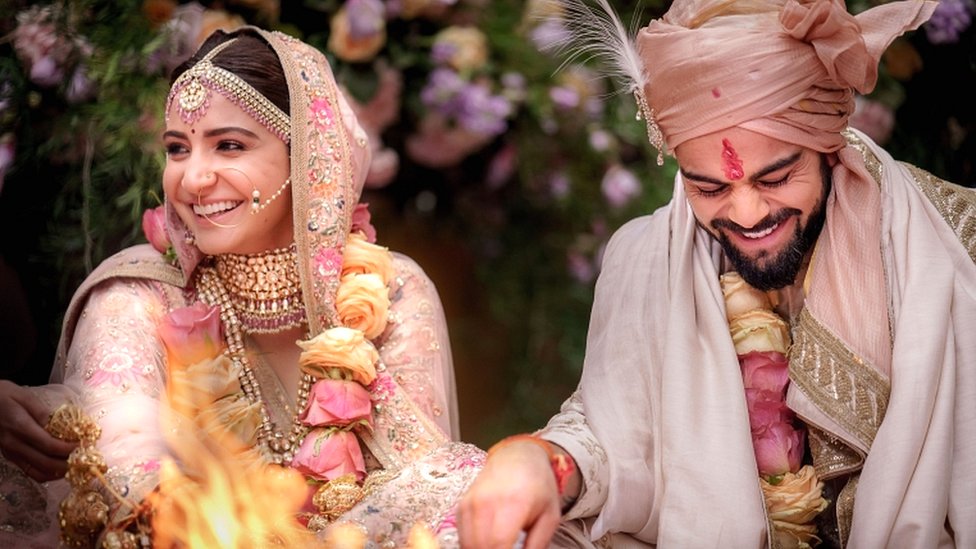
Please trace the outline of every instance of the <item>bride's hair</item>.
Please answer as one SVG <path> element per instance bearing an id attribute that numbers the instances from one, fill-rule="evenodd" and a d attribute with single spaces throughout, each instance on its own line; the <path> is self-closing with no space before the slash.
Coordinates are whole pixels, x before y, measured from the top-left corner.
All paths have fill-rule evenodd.
<path id="1" fill-rule="evenodd" d="M 269 100 L 286 114 L 290 114 L 288 86 L 278 57 L 269 44 L 256 35 L 245 29 L 241 31 L 229 33 L 219 30 L 210 35 L 195 53 L 175 69 L 171 76 L 171 86 L 183 72 L 191 68 L 215 47 L 234 38 L 238 39 L 218 53 L 211 61 L 214 65 L 229 71 L 238 76 Z"/>

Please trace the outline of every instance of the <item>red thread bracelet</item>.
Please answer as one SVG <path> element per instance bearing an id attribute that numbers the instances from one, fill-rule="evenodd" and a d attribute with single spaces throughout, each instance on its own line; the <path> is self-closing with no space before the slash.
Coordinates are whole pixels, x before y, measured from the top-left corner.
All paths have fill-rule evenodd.
<path id="1" fill-rule="evenodd" d="M 569 454 L 558 451 L 555 445 L 535 435 L 529 434 L 516 434 L 505 438 L 498 442 L 490 448 L 487 454 L 489 458 L 498 450 L 515 442 L 524 441 L 532 443 L 543 449 L 546 453 L 556 481 L 558 494 L 561 499 L 565 495 L 566 487 L 576 468 L 575 462 Z"/>

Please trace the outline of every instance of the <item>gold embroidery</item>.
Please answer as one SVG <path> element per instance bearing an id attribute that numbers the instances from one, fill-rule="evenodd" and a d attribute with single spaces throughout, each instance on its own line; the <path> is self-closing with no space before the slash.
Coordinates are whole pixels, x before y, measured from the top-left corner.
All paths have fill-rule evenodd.
<path id="1" fill-rule="evenodd" d="M 830 479 L 860 468 L 865 458 L 857 451 L 829 433 L 808 424 L 808 438 L 814 466 L 818 477 L 824 480 Z"/>
<path id="2" fill-rule="evenodd" d="M 860 476 L 860 473 L 854 473 L 845 485 L 837 497 L 836 506 L 836 512 L 838 532 L 842 545 L 846 547 L 852 524 L 855 495 Z"/>
<path id="3" fill-rule="evenodd" d="M 862 359 L 851 352 L 842 342 L 815 319 L 805 308 L 800 314 L 794 333 L 794 341 L 790 353 L 790 378 L 797 387 L 807 394 L 814 404 L 837 422 L 841 427 L 855 436 L 863 448 L 870 448 L 887 408 L 890 388 L 888 380 Z"/>
<path id="4" fill-rule="evenodd" d="M 881 162 L 871 150 L 852 132 L 845 130 L 842 135 L 849 145 L 861 153 L 865 166 L 876 183 L 880 186 L 881 184 L 883 172 Z"/>
<path id="5" fill-rule="evenodd" d="M 976 263 L 976 190 L 958 186 L 943 180 L 921 169 L 909 164 L 903 164 L 912 174 L 917 185 L 939 212 L 953 230 L 967 251 L 971 259 Z"/>

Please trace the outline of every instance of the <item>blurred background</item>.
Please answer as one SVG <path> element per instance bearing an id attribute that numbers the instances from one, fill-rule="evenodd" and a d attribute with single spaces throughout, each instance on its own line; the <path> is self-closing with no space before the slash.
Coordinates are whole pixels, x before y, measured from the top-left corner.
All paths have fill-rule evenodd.
<path id="1" fill-rule="evenodd" d="M 539 428 L 573 390 L 580 374 L 593 287 L 606 239 L 627 219 L 652 211 L 669 199 L 675 166 L 671 159 L 658 168 L 632 97 L 619 94 L 594 66 L 550 51 L 569 31 L 546 17 L 556 8 L 536 0 L 228 0 L 208 2 L 161 0 L 0 1 L 0 377 L 32 385 L 46 382 L 67 301 L 84 276 L 106 256 L 144 239 L 139 228 L 143 211 L 161 204 L 162 110 L 170 73 L 212 30 L 250 24 L 280 30 L 314 44 L 328 55 L 372 139 L 374 160 L 364 193 L 382 244 L 416 258 L 437 285 L 447 314 L 455 360 L 464 438 L 485 447 L 504 435 Z M 973 27 L 974 4 L 968 0 L 942 0 L 933 18 L 922 29 L 894 43 L 885 54 L 877 91 L 860 99 L 852 122 L 897 156 L 956 183 L 976 186 L 976 32 Z M 669 1 L 613 2 L 624 18 L 641 26 L 666 10 Z M 850 1 L 853 13 L 882 2 Z"/>

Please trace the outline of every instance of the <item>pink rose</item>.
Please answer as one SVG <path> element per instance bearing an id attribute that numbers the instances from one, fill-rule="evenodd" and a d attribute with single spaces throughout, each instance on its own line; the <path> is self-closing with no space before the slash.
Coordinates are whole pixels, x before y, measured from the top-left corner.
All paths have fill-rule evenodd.
<path id="1" fill-rule="evenodd" d="M 365 463 L 356 435 L 349 431 L 337 430 L 333 428 L 317 428 L 310 431 L 303 441 L 291 464 L 292 467 L 303 474 L 323 481 L 337 478 L 345 474 L 354 474 L 360 482 L 365 476 Z"/>
<path id="2" fill-rule="evenodd" d="M 784 354 L 774 351 L 752 351 L 738 357 L 742 370 L 745 389 L 755 389 L 774 392 L 778 395 L 782 394 L 789 380 L 788 361 Z"/>
<path id="3" fill-rule="evenodd" d="M 148 209 L 143 213 L 142 222 L 142 229 L 146 238 L 153 247 L 159 252 L 165 254 L 171 245 L 166 229 L 165 220 L 166 216 L 165 207 L 162 205 L 152 209 Z"/>
<path id="4" fill-rule="evenodd" d="M 224 344 L 218 307 L 207 305 L 201 302 L 197 302 L 190 306 L 173 310 L 161 319 L 157 332 L 166 350 L 169 367 L 174 368 L 189 366 L 215 357 L 222 352 Z"/>
<path id="5" fill-rule="evenodd" d="M 753 435 L 753 443 L 758 467 L 760 474 L 767 477 L 781 475 L 785 473 L 797 471 L 800 467 L 804 449 L 804 431 L 794 429 L 788 422 L 772 423 Z"/>
<path id="6" fill-rule="evenodd" d="M 367 243 L 376 243 L 376 233 L 375 229 L 371 224 L 371 215 L 368 208 L 368 203 L 360 203 L 355 206 L 352 215 L 352 221 L 351 232 L 361 232 L 366 238 Z"/>
<path id="7" fill-rule="evenodd" d="M 770 391 L 754 389 L 746 389 L 746 393 L 750 422 L 751 432 L 756 433 L 776 423 L 790 423 L 794 417 L 792 411 L 787 407 L 780 394 Z"/>
<path id="8" fill-rule="evenodd" d="M 313 385 L 307 408 L 302 412 L 300 419 L 306 424 L 312 426 L 340 426 L 363 420 L 372 423 L 372 417 L 371 413 L 372 403 L 368 391 L 360 384 L 355 382 L 331 379 L 320 379 Z"/>

